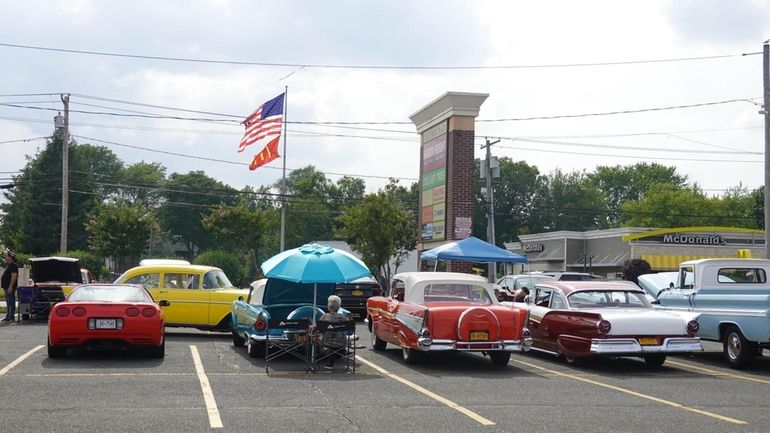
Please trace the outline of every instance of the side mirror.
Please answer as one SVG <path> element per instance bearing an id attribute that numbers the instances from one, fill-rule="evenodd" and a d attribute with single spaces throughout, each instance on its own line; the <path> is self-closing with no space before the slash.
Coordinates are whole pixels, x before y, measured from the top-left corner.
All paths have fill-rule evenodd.
<path id="1" fill-rule="evenodd" d="M 167 300 L 162 300 L 158 302 L 158 305 L 162 307 L 166 307 L 171 305 L 171 302 Z"/>

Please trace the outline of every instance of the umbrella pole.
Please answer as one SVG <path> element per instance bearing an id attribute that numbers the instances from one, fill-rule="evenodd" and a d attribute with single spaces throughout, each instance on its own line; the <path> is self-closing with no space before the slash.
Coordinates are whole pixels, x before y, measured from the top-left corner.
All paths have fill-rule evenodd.
<path id="1" fill-rule="evenodd" d="M 312 321 L 314 332 L 317 332 L 316 323 L 317 294 L 317 283 L 314 283 L 313 306 L 312 317 Z M 310 362 L 311 364 L 311 368 L 315 368 L 315 361 L 316 357 L 315 350 L 316 346 L 315 341 L 314 342 L 311 337 L 311 358 Z"/>

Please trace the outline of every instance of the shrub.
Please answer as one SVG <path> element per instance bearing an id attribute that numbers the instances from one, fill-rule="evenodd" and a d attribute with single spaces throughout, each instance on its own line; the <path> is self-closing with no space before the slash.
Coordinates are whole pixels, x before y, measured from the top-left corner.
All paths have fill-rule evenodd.
<path id="1" fill-rule="evenodd" d="M 237 255 L 224 251 L 216 250 L 211 250 L 198 254 L 193 261 L 193 264 L 212 266 L 221 268 L 235 286 L 239 286 L 244 275 L 243 268 L 237 256 Z"/>

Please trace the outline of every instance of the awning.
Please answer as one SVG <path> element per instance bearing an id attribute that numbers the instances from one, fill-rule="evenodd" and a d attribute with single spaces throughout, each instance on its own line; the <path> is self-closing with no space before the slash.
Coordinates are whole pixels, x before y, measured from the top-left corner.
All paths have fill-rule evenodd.
<path id="1" fill-rule="evenodd" d="M 736 256 L 728 255 L 650 255 L 641 255 L 641 259 L 648 262 L 653 270 L 678 270 L 679 264 L 685 261 L 712 258 L 732 258 Z"/>

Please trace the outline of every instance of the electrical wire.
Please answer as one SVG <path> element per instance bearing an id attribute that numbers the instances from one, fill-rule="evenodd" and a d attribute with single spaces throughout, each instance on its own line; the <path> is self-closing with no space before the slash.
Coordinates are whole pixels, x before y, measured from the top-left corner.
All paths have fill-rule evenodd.
<path id="1" fill-rule="evenodd" d="M 32 137 L 30 138 L 20 139 L 10 140 L 0 141 L 0 144 L 14 143 L 19 142 L 27 142 L 50 138 L 48 137 Z"/>
<path id="2" fill-rule="evenodd" d="M 693 153 L 693 149 L 661 148 L 645 146 L 601 145 L 602 144 L 566 142 L 562 141 L 544 140 L 530 139 L 511 137 L 498 137 L 504 140 L 543 144 L 549 144 L 565 146 L 611 149 L 630 150 L 656 152 Z M 764 152 L 756 152 L 731 149 L 732 150 L 713 151 L 715 150 L 698 150 L 698 153 L 707 154 L 751 155 L 764 155 Z M 697 142 L 701 144 L 708 145 L 707 143 Z"/>

